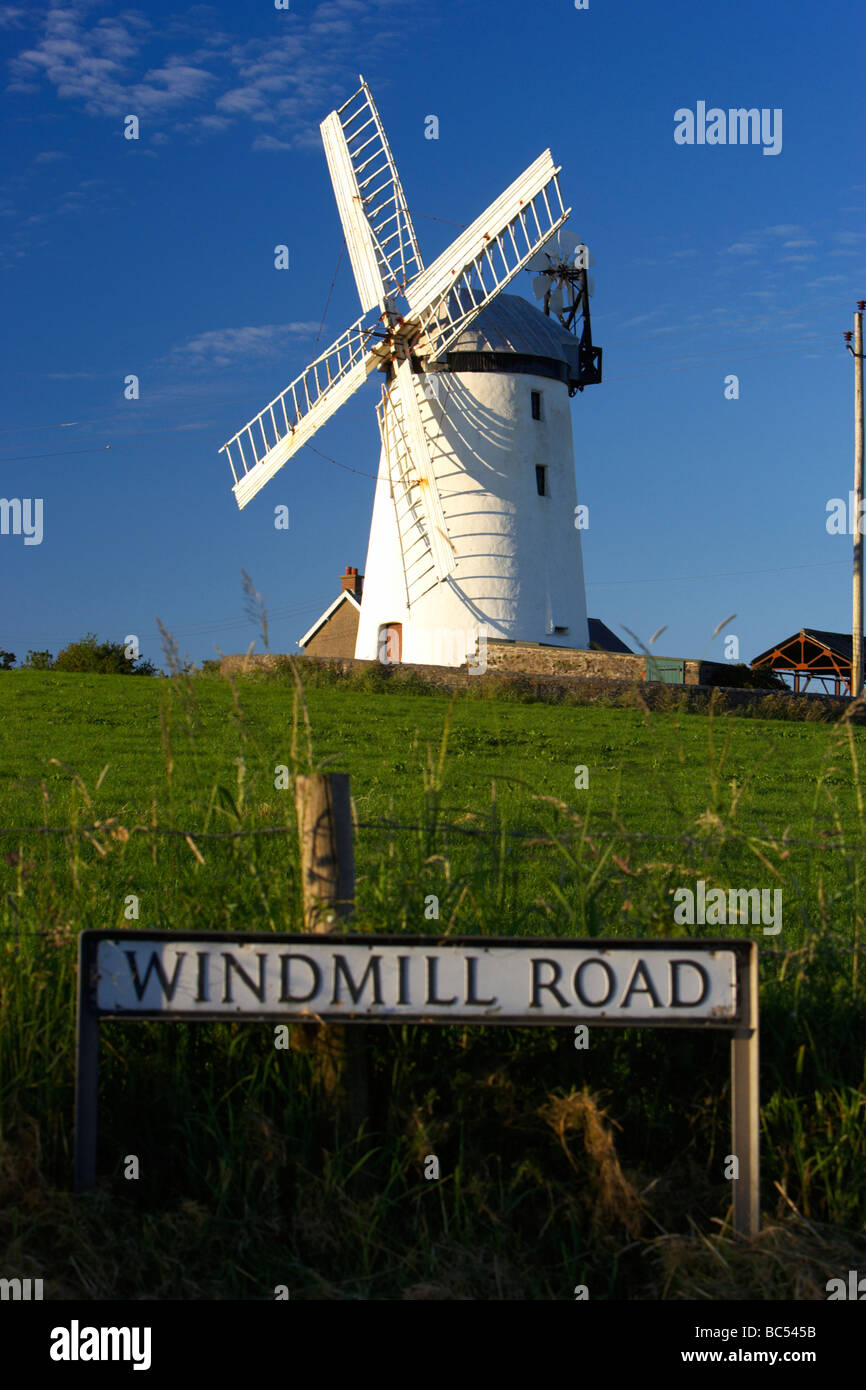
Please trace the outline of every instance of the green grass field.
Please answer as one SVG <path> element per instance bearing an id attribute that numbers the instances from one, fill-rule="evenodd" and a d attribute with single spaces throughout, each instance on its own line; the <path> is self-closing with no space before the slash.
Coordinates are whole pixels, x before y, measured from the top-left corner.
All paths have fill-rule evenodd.
<path id="1" fill-rule="evenodd" d="M 228 682 L 214 677 L 141 678 L 0 672 L 2 814 L 0 959 L 0 1255 L 5 1273 L 44 1277 L 47 1297 L 272 1297 L 276 1283 L 302 1298 L 569 1298 L 579 1282 L 595 1297 L 824 1297 L 824 1283 L 866 1255 L 866 1003 L 861 955 L 866 835 L 860 764 L 866 756 L 866 732 L 841 725 L 473 699 L 311 681 L 301 702 L 289 676 Z M 763 1233 L 758 1258 L 744 1255 L 724 1225 L 731 1191 L 722 1174 L 729 1143 L 728 1044 L 723 1035 L 594 1030 L 588 1052 L 574 1051 L 570 1030 L 364 1029 L 372 1079 L 370 1118 L 361 1133 L 336 1132 L 324 1116 L 313 1056 L 274 1050 L 270 1024 L 111 1024 L 103 1027 L 99 1191 L 83 1199 L 70 1196 L 76 934 L 86 926 L 297 931 L 302 921 L 292 791 L 275 788 L 278 767 L 349 772 L 356 815 L 356 918 L 351 930 L 583 936 L 755 935 L 761 945 Z M 702 879 L 712 886 L 782 888 L 784 920 L 778 937 L 752 927 L 675 927 L 672 892 Z M 440 1157 L 442 1179 L 424 1182 L 423 1156 Z M 140 1157 L 141 1179 L 123 1179 L 127 1154 Z M 424 919 L 428 895 L 439 898 L 439 921 Z M 123 916 L 131 894 L 141 903 L 138 923 Z M 587 767 L 589 787 L 575 788 L 576 767 Z"/>

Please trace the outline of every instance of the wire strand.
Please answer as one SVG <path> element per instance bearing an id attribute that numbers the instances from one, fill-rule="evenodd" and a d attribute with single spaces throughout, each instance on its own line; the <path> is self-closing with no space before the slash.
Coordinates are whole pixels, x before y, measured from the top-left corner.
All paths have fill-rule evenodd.
<path id="1" fill-rule="evenodd" d="M 472 827 L 441 821 L 435 825 L 397 822 L 382 819 L 369 821 L 354 820 L 354 829 L 372 829 L 407 832 L 451 832 L 469 837 L 502 836 L 554 847 L 566 841 L 580 840 L 588 842 L 607 840 L 635 842 L 674 842 L 711 847 L 739 842 L 777 849 L 792 847 L 859 853 L 866 851 L 866 844 L 838 842 L 835 831 L 824 839 L 814 840 L 743 833 L 739 836 L 702 835 L 691 832 L 639 832 L 613 831 L 547 832 L 540 829 L 504 831 L 498 827 Z M 173 836 L 196 840 L 214 839 L 221 840 L 298 833 L 295 824 L 230 831 L 205 831 L 146 825 L 122 826 L 112 821 L 75 826 L 0 827 L 0 836 L 70 834 L 117 833 Z"/>
<path id="2" fill-rule="evenodd" d="M 313 347 L 313 356 L 315 356 L 326 318 L 327 312 L 336 282 L 346 244 L 344 239 L 342 243 L 338 257 L 336 266 L 327 296 L 322 316 L 319 327 Z"/>

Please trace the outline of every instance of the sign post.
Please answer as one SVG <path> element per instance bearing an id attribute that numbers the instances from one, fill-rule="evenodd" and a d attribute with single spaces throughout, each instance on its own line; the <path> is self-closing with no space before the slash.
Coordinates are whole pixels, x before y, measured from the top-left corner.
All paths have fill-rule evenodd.
<path id="1" fill-rule="evenodd" d="M 522 1026 L 572 1025 L 720 1029 L 731 1033 L 733 1153 L 740 1169 L 734 1181 L 734 1230 L 740 1235 L 756 1235 L 759 1223 L 759 1126 L 757 944 L 748 940 L 656 940 L 374 936 L 356 935 L 87 930 L 80 936 L 76 1097 L 75 1190 L 81 1193 L 95 1183 L 96 1109 L 99 1022 L 104 1019 L 329 1021 L 344 1024 L 484 1024 Z"/>
<path id="2" fill-rule="evenodd" d="M 759 1191 L 759 1150 L 760 1128 L 759 1075 L 758 983 L 757 948 L 755 946 L 746 962 L 741 981 L 743 1023 L 734 1031 L 731 1042 L 732 1154 L 738 1161 L 738 1175 L 733 1188 L 733 1228 L 736 1233 L 746 1235 L 757 1234 L 760 1224 Z"/>
<path id="3" fill-rule="evenodd" d="M 99 1014 L 92 1005 L 94 981 L 94 956 L 87 939 L 91 934 L 86 930 L 79 935 L 78 968 L 75 1104 L 74 1187 L 77 1193 L 95 1186 L 96 1144 L 98 1116 Z"/>

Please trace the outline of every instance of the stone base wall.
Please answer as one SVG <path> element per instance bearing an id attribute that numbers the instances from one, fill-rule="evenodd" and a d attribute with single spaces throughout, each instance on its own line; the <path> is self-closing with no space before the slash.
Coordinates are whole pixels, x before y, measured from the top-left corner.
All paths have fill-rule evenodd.
<path id="1" fill-rule="evenodd" d="M 642 654 L 621 653 L 549 646 L 525 643 L 507 643 L 487 640 L 487 668 L 492 671 L 510 671 L 536 675 L 563 675 L 612 680 L 645 681 L 646 657 Z M 724 664 L 684 659 L 684 685 L 724 684 Z"/>
<path id="2" fill-rule="evenodd" d="M 488 673 L 511 673 L 532 676 L 557 676 L 645 683 L 646 659 L 643 654 L 617 653 L 531 644 L 488 641 L 486 651 Z M 684 684 L 693 686 L 724 684 L 724 664 L 684 659 Z M 302 664 L 309 659 L 326 659 L 347 669 L 378 665 L 376 662 L 356 661 L 330 649 L 327 644 L 314 651 L 312 642 L 304 655 L 294 658 Z M 273 655 L 248 657 L 228 655 L 220 661 L 223 672 L 241 671 L 248 660 L 255 664 L 249 668 L 269 669 L 284 658 Z M 406 668 L 427 676 L 430 672 L 458 674 L 458 668 L 406 664 Z"/>
<path id="3" fill-rule="evenodd" d="M 657 681 L 646 682 L 640 674 L 618 679 L 570 673 L 543 673 L 493 669 L 483 675 L 441 666 L 408 665 L 384 667 L 375 661 L 359 661 L 347 658 L 296 657 L 297 669 L 303 681 L 305 668 L 326 668 L 346 675 L 374 668 L 387 676 L 412 671 L 421 680 L 437 688 L 450 691 L 466 690 L 489 683 L 497 691 L 513 690 L 526 698 L 553 703 L 607 704 L 618 703 L 653 709 L 679 709 L 705 713 L 711 698 L 716 711 L 753 708 L 766 718 L 837 718 L 846 713 L 851 702 L 847 697 L 724 687 L 690 682 L 686 687 Z M 286 656 L 275 655 L 235 655 L 223 657 L 219 666 L 223 675 L 270 670 L 286 662 Z M 849 718 L 858 725 L 866 722 L 866 713 Z M 599 654 L 634 661 L 638 659 L 624 654 Z M 700 663 L 701 675 L 711 663 Z"/>
<path id="4" fill-rule="evenodd" d="M 643 680 L 645 669 L 644 655 L 637 655 L 525 643 L 508 643 L 487 640 L 487 670 L 519 672 L 536 675 L 578 675 L 591 678 Z"/>

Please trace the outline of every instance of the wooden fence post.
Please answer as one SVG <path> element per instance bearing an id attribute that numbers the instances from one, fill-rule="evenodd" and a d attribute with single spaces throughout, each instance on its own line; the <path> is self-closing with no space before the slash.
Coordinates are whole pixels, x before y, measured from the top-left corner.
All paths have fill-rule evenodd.
<path id="1" fill-rule="evenodd" d="M 349 775 L 334 773 L 295 777 L 295 791 L 303 891 L 304 930 L 323 935 L 340 929 L 354 910 L 354 852 Z M 349 1027 L 313 1024 L 293 1029 L 299 1050 L 313 1050 L 332 1119 L 355 1131 L 368 1114 L 368 1087 L 362 1032 Z"/>

